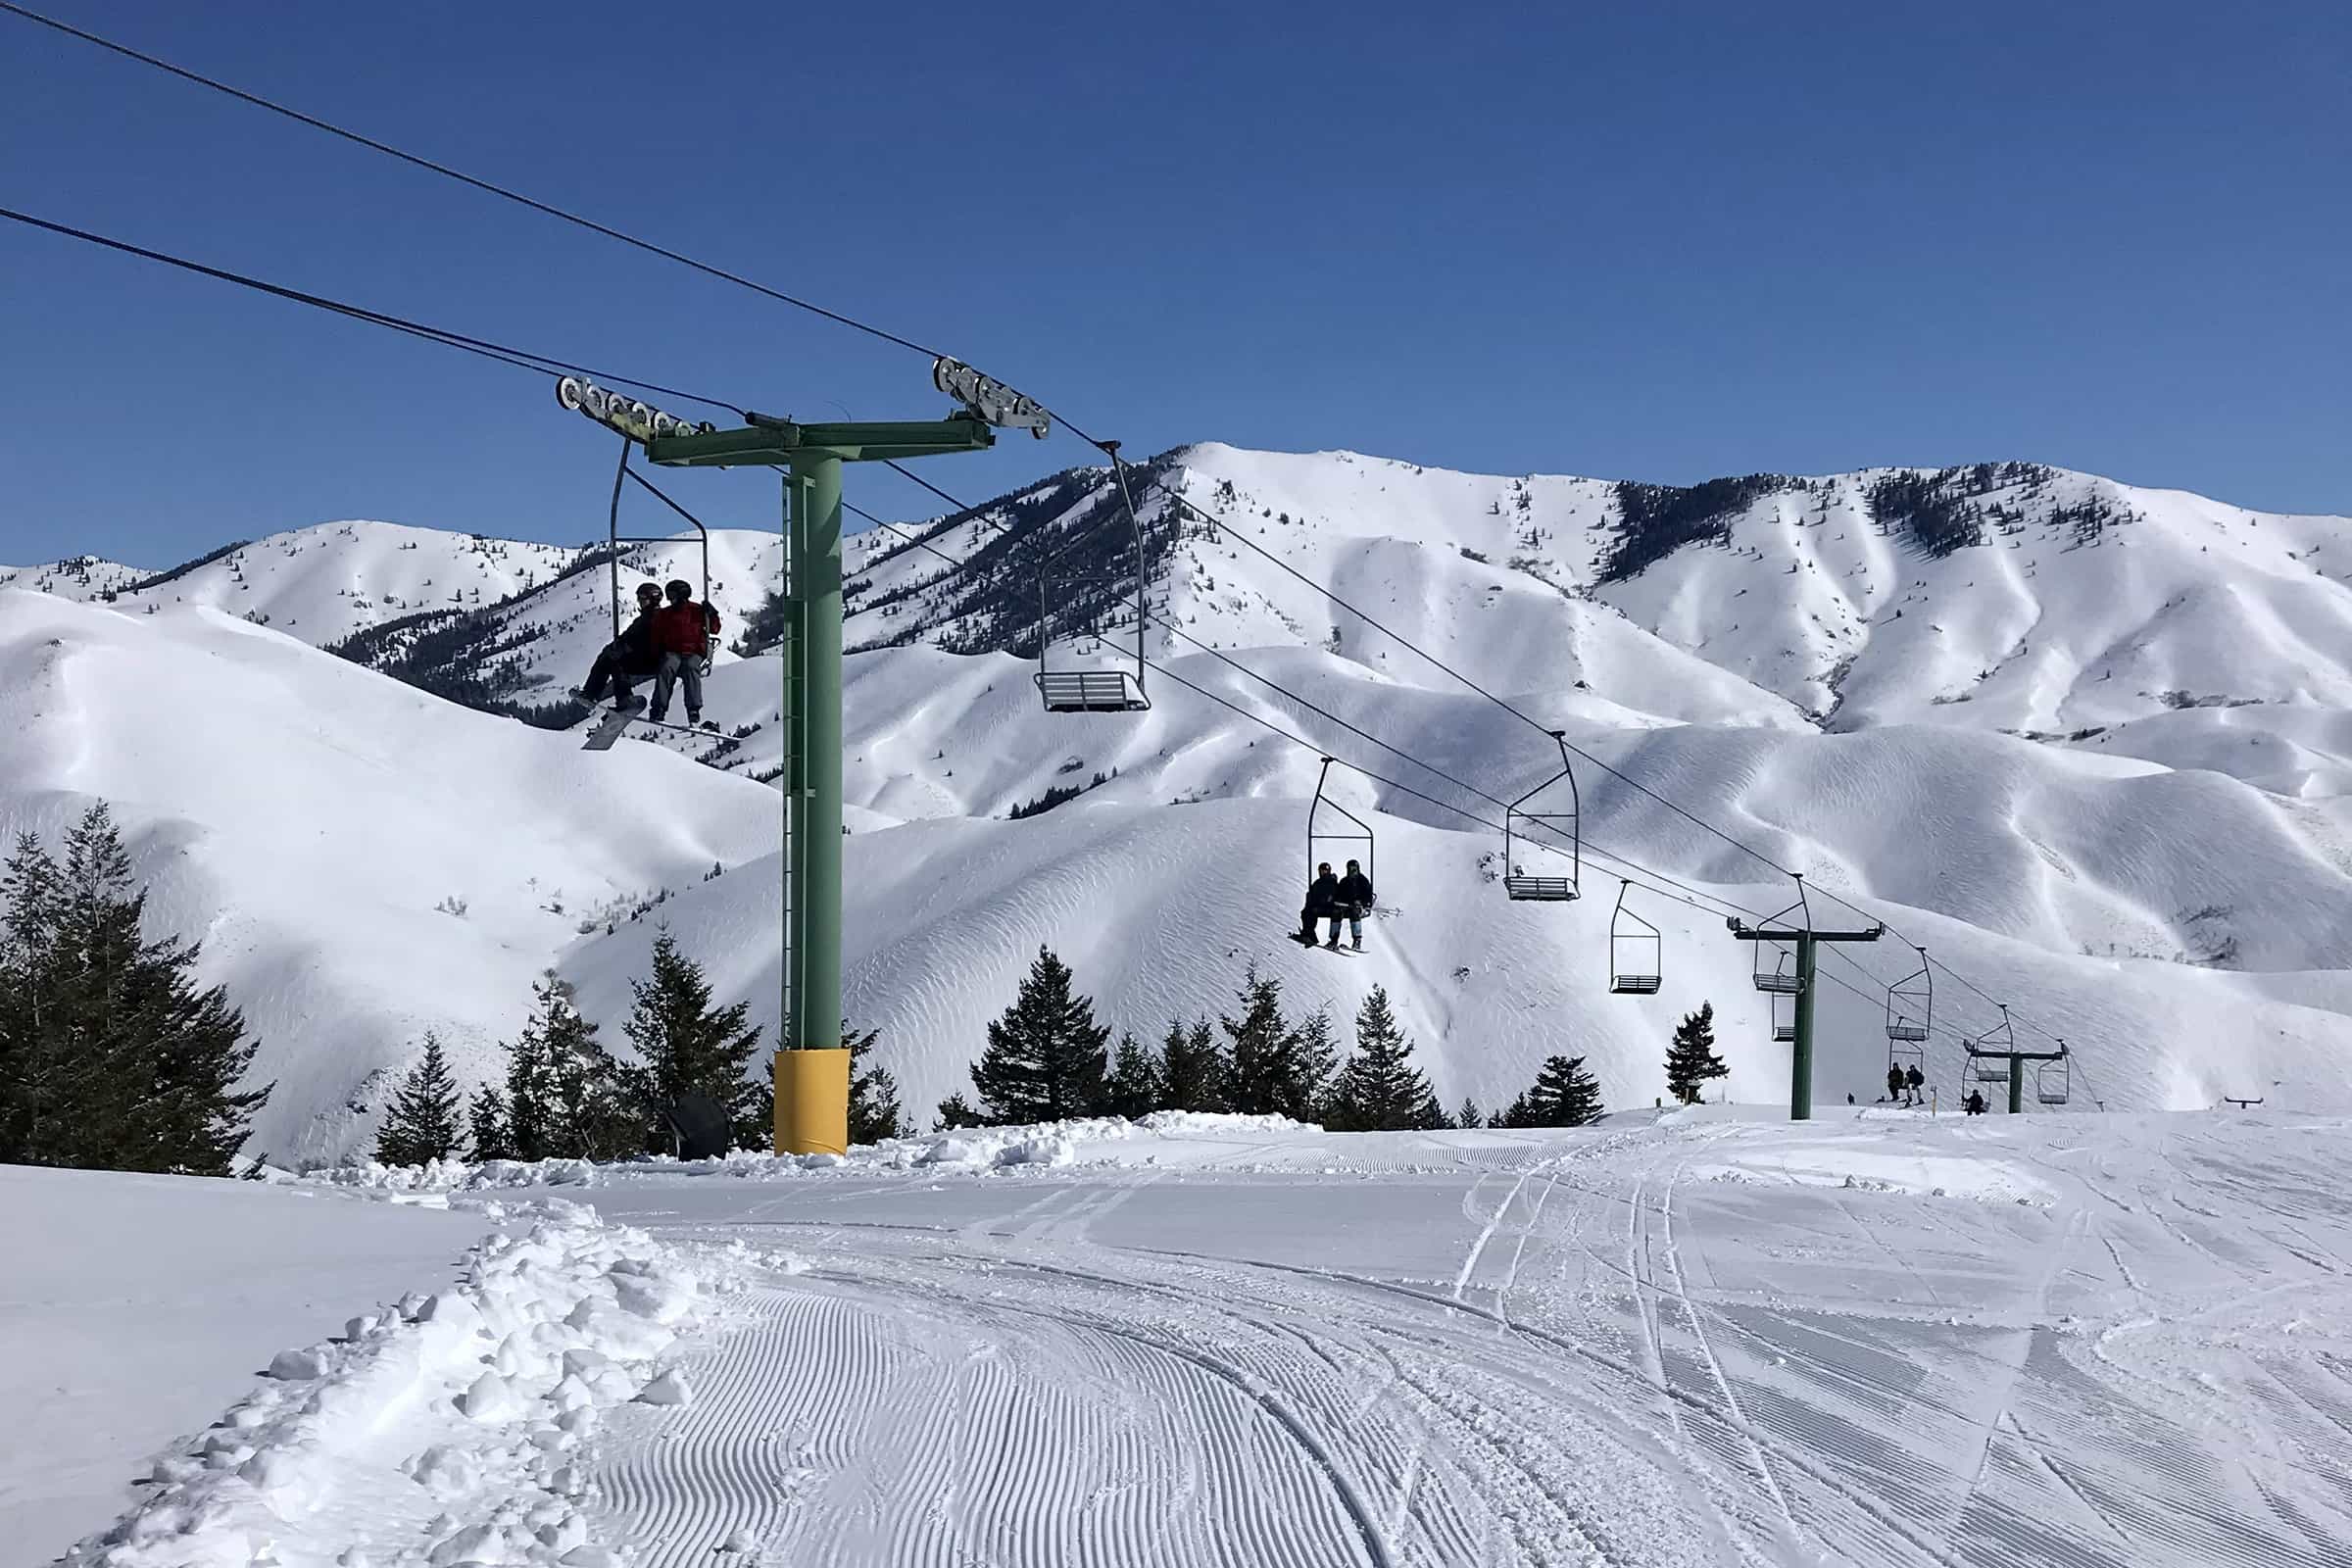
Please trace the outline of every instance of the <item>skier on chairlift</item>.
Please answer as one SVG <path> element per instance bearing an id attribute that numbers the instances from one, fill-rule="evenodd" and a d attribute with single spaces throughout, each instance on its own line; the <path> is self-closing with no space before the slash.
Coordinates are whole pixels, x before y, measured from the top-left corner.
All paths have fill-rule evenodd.
<path id="1" fill-rule="evenodd" d="M 615 710 L 633 711 L 644 704 L 633 692 L 634 681 L 657 675 L 662 661 L 655 636 L 656 620 L 662 605 L 660 587 L 650 581 L 640 584 L 636 591 L 637 616 L 599 652 L 585 683 L 573 694 L 591 706 L 601 701 L 609 685 L 613 689 Z"/>
<path id="2" fill-rule="evenodd" d="M 1350 928 L 1353 950 L 1362 951 L 1362 918 L 1372 910 L 1375 890 L 1356 859 L 1346 861 L 1346 873 L 1338 882 L 1336 902 L 1330 919 L 1330 947 L 1337 949 L 1341 919 L 1344 914 Z"/>
<path id="3" fill-rule="evenodd" d="M 1336 949 L 1340 916 L 1333 911 L 1338 907 L 1340 884 L 1329 861 L 1318 863 L 1317 872 L 1308 889 L 1301 914 L 1301 926 L 1296 937 L 1303 946 L 1316 946 L 1315 925 L 1319 918 L 1330 917 L 1333 945 Z"/>
<path id="4" fill-rule="evenodd" d="M 1886 1074 L 1887 1103 L 1898 1104 L 1904 1102 L 1905 1079 L 1903 1071 L 1899 1065 L 1890 1063 Z"/>
<path id="5" fill-rule="evenodd" d="M 1922 1093 L 1925 1082 L 1923 1071 L 1916 1063 L 1907 1068 L 1905 1074 L 1906 1103 L 1915 1107 L 1924 1102 Z"/>
<path id="6" fill-rule="evenodd" d="M 1983 1091 L 1973 1089 L 1965 1102 L 1965 1112 L 1970 1115 L 1985 1114 L 1986 1103 Z"/>
<path id="7" fill-rule="evenodd" d="M 693 585 L 683 579 L 670 581 L 664 586 L 668 603 L 655 613 L 653 640 L 660 656 L 651 717 L 656 723 L 664 721 L 673 688 L 683 683 L 688 725 L 702 726 L 703 679 L 710 667 L 710 639 L 717 630 L 721 619 L 713 607 L 693 601 Z"/>

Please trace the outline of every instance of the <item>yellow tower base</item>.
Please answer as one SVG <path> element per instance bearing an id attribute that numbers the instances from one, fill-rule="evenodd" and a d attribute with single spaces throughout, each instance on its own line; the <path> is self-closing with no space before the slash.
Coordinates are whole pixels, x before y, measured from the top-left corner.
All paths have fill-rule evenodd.
<path id="1" fill-rule="evenodd" d="M 773 1061 L 775 1152 L 782 1153 L 845 1153 L 849 1145 L 848 1126 L 852 1053 L 847 1049 L 780 1051 Z"/>

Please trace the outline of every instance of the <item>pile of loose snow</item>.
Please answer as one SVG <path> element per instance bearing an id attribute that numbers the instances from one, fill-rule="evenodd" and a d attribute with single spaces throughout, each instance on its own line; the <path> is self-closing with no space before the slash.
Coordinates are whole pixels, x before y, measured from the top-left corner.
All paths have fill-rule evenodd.
<path id="1" fill-rule="evenodd" d="M 265 1385 L 230 1410 L 186 1452 L 157 1462 L 152 1495 L 112 1529 L 66 1555 L 68 1568 L 201 1568 L 269 1561 L 286 1568 L 360 1564 L 346 1549 L 354 1539 L 413 1541 L 416 1547 L 400 1561 L 440 1568 L 467 1562 L 603 1568 L 618 1559 L 592 1542 L 579 1452 L 607 1410 L 625 1403 L 686 1404 L 693 1391 L 662 1356 L 750 1259 L 743 1247 L 694 1257 L 632 1230 L 607 1227 L 590 1211 L 562 1203 L 524 1236 L 495 1235 L 475 1249 L 462 1287 L 351 1320 L 343 1338 L 276 1354 Z"/>
<path id="2" fill-rule="evenodd" d="M 1278 1115 L 1161 1111 L 1137 1119 L 1114 1116 L 1072 1118 L 1050 1122 L 963 1129 L 899 1138 L 852 1149 L 848 1154 L 788 1155 L 742 1151 L 701 1161 L 657 1157 L 604 1164 L 574 1158 L 478 1163 L 443 1159 L 415 1166 L 388 1166 L 372 1161 L 282 1178 L 408 1196 L 544 1186 L 596 1186 L 617 1175 L 718 1176 L 764 1181 L 825 1171 L 858 1175 L 953 1170 L 982 1173 L 1023 1167 L 1092 1163 L 1150 1164 L 1192 1144 L 1225 1145 L 1276 1135 L 1316 1134 L 1321 1128 Z"/>

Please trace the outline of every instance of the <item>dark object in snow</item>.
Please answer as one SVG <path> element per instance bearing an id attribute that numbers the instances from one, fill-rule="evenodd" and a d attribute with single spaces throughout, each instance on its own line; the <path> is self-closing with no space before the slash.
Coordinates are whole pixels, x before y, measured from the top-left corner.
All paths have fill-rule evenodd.
<path id="1" fill-rule="evenodd" d="M 719 1157 L 727 1152 L 730 1143 L 731 1125 L 727 1110 L 707 1095 L 689 1092 L 666 1106 L 662 1114 L 676 1140 L 678 1158 L 699 1159 Z"/>

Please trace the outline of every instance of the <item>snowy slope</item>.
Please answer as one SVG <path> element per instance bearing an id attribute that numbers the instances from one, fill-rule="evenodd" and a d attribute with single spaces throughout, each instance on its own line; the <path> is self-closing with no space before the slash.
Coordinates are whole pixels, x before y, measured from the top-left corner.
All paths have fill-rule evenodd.
<path id="1" fill-rule="evenodd" d="M 1485 478 L 1343 454 L 1292 456 L 1195 446 L 1136 470 L 1154 539 L 1152 656 L 1231 708 L 1155 675 L 1151 712 L 1067 718 L 1038 710 L 1027 660 L 1041 541 L 1083 555 L 1110 522 L 1101 474 L 1078 469 L 937 527 L 934 544 L 976 564 L 962 574 L 886 535 L 853 540 L 846 772 L 851 811 L 850 1000 L 920 1110 L 951 1090 L 1040 943 L 1069 957 L 1110 1020 L 1144 1035 L 1222 1007 L 1252 956 L 1283 974 L 1295 1001 L 1347 1012 L 1374 982 L 1393 994 L 1452 1099 L 1506 1100 L 1554 1050 L 1586 1053 L 1619 1104 L 1658 1095 L 1658 1040 L 1683 1009 L 1716 1004 L 1740 1099 L 1783 1094 L 1787 1058 L 1717 917 L 1637 891 L 1668 937 L 1667 986 L 1652 1000 L 1600 991 L 1614 856 L 1765 913 L 1790 897 L 1767 867 L 1581 763 L 1588 899 L 1566 909 L 1508 905 L 1494 886 L 1497 808 L 1557 765 L 1547 739 L 1314 591 L 1322 583 L 1618 768 L 1898 926 L 2083 1057 L 2092 1094 L 2121 1105 L 2186 1107 L 2275 1085 L 2318 1104 L 2345 1103 L 2352 900 L 2347 590 L 2327 556 L 2336 520 L 2280 518 L 2048 469 L 1895 470 L 1654 494 L 1589 479 Z M 158 911 L 194 936 L 256 1024 L 280 1089 L 257 1146 L 292 1159 L 364 1142 L 376 1081 L 430 1023 L 477 1069 L 554 962 L 610 1027 L 623 1011 L 651 928 L 603 929 L 656 897 L 728 998 L 775 1009 L 774 796 L 752 787 L 779 764 L 777 660 L 722 655 L 709 691 L 717 736 L 654 735 L 606 755 L 450 706 L 301 646 L 366 632 L 369 658 L 436 658 L 448 626 L 525 702 L 575 681 L 609 629 L 606 571 L 561 550 L 355 522 L 264 539 L 105 608 L 0 590 L 0 715 L 24 742 L 0 760 L 0 829 L 58 826 L 94 797 L 115 802 L 166 888 Z M 1383 911 L 1364 958 L 1306 955 L 1280 939 L 1303 877 L 1302 814 L 1321 751 L 1396 782 L 1335 772 L 1337 798 L 1377 823 Z M 1886 1057 L 1870 1003 L 1831 986 L 1820 1098 L 1871 1093 Z M 774 535 L 713 535 L 713 595 L 737 631 L 775 574 Z M 1945 986 L 1930 1054 L 1950 1093 L 1959 1039 L 1997 1021 L 1987 997 Z M 1873 996 L 1916 961 L 1893 940 L 1837 956 L 1830 971 Z M 1171 514 L 1175 488 L 1247 529 L 1307 581 Z M 1886 498 L 1925 495 L 1985 539 L 1951 549 Z M 699 553 L 684 544 L 643 549 L 630 570 L 699 576 Z M 1004 818 L 1069 788 L 1084 798 L 1024 822 Z M 403 620 L 445 590 L 457 618 Z"/>
<path id="2" fill-rule="evenodd" d="M 8 1286 L 0 1298 L 0 1403 L 12 1430 L 0 1449 L 0 1568 L 28 1568 L 53 1561 L 76 1541 L 136 1500 L 132 1481 L 148 1474 L 148 1460 L 208 1427 L 282 1348 L 324 1340 L 372 1305 L 447 1285 L 450 1263 L 483 1229 L 483 1218 L 405 1205 L 367 1204 L 318 1191 L 163 1176 L 0 1167 L 0 1253 L 8 1257 Z"/>
<path id="3" fill-rule="evenodd" d="M 514 1188 L 524 1170 L 339 1173 L 400 1201 L 446 1202 L 506 1221 L 450 1287 L 425 1268 L 397 1307 L 354 1278 L 342 1336 L 290 1336 L 215 1426 L 160 1458 L 132 1510 L 67 1559 L 111 1568 L 421 1561 L 547 1565 L 1095 1563 L 1662 1568 L 2331 1568 L 2344 1560 L 2352 1261 L 2342 1117 L 2223 1113 L 1977 1118 L 1839 1109 L 1804 1126 L 1710 1106 L 1559 1131 L 1331 1134 L 1276 1118 L 1156 1116 L 918 1139 L 839 1156 L 600 1166 L 588 1183 Z M 178 1183 L 175 1246 L 232 1255 L 252 1212 L 305 1190 L 373 1236 L 349 1192 Z M 107 1449 L 90 1401 L 49 1412 L 40 1435 L 85 1453 Z M 26 1238 L 36 1281 L 55 1279 L 74 1243 L 55 1231 Z M 18 1343 L 39 1359 L 75 1325 L 40 1312 Z M 0 1449 L 0 1491 L 47 1462 L 23 1443 Z"/>
<path id="4" fill-rule="evenodd" d="M 468 1074 L 488 1067 L 495 1039 L 510 1035 L 529 1008 L 531 981 L 593 922 L 626 917 L 661 891 L 775 848 L 773 793 L 640 747 L 585 756 L 572 738 L 464 710 L 262 627 L 201 608 L 145 615 L 15 591 L 0 591 L 0 835 L 55 834 L 96 800 L 113 807 L 166 926 L 204 941 L 204 974 L 227 985 L 262 1046 L 255 1072 L 278 1086 L 255 1133 L 255 1148 L 284 1159 L 337 1154 L 371 1125 L 379 1074 L 405 1065 L 425 1027 L 441 1029 Z"/>

